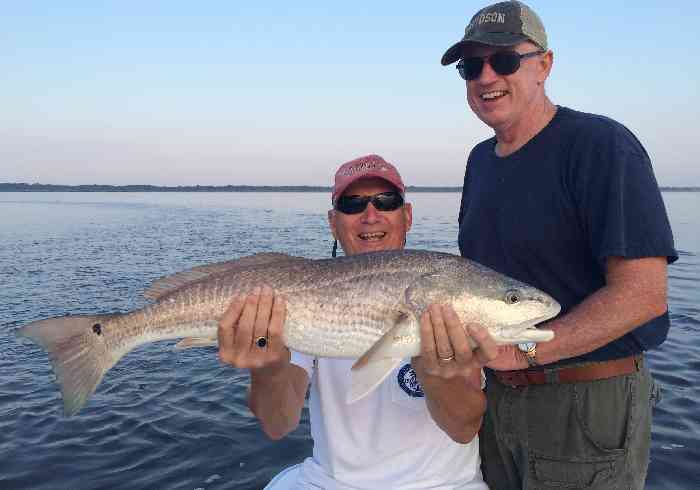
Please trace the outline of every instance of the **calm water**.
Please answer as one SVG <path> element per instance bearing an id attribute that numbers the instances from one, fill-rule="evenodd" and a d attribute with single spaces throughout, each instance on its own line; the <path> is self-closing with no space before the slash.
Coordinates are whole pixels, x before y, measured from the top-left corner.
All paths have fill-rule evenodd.
<path id="1" fill-rule="evenodd" d="M 280 469 L 303 459 L 311 450 L 306 412 L 299 429 L 282 441 L 268 442 L 245 406 L 247 372 L 221 366 L 213 349 L 173 352 L 171 341 L 145 346 L 125 357 L 106 377 L 81 414 L 70 419 L 63 418 L 62 405 L 45 354 L 32 344 L 18 343 L 12 332 L 24 323 L 50 316 L 130 310 L 146 304 L 141 294 L 151 281 L 163 275 L 204 263 L 219 261 L 261 251 L 279 251 L 310 257 L 329 257 L 331 245 L 325 219 L 329 198 L 326 194 L 256 193 L 133 193 L 0 193 L 0 489 L 259 489 Z M 667 343 L 649 355 L 651 366 L 663 389 L 663 399 L 656 409 L 648 489 L 700 489 L 700 212 L 700 193 L 664 193 L 681 257 L 670 269 L 670 304 L 673 326 Z M 415 221 L 407 246 L 455 253 L 457 194 L 413 194 Z"/>

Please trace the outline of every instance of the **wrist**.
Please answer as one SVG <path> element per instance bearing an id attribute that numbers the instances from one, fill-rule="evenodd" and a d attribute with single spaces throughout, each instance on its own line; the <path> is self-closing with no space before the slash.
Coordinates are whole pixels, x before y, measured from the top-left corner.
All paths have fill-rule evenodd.
<path id="1" fill-rule="evenodd" d="M 527 368 L 535 368 L 540 366 L 537 357 L 537 343 L 533 342 L 525 342 L 517 345 L 517 349 L 521 356 L 524 360 Z"/>
<path id="2" fill-rule="evenodd" d="M 251 381 L 255 382 L 274 383 L 282 382 L 286 377 L 286 373 L 288 364 L 283 364 L 279 365 L 275 365 L 252 369 L 251 367 L 250 371 Z"/>
<path id="3" fill-rule="evenodd" d="M 517 345 L 512 345 L 513 358 L 513 362 L 515 366 L 511 370 L 521 370 L 530 368 L 525 352 L 521 351 Z"/>

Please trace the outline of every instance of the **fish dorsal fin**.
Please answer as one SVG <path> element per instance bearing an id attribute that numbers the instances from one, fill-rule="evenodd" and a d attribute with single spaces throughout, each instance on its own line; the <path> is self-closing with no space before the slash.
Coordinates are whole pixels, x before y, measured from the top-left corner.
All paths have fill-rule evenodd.
<path id="1" fill-rule="evenodd" d="M 144 292 L 144 297 L 153 300 L 157 300 L 176 289 L 213 275 L 236 272 L 274 264 L 279 264 L 285 262 L 307 260 L 301 257 L 296 257 L 281 253 L 260 253 L 232 260 L 199 266 L 158 279 Z"/>
<path id="2" fill-rule="evenodd" d="M 417 319 L 411 310 L 406 309 L 401 311 L 395 325 L 388 331 L 354 363 L 351 369 L 351 382 L 350 391 L 347 396 L 348 403 L 353 403 L 363 398 L 374 390 L 401 362 L 405 357 L 419 354 L 419 343 L 415 342 L 415 351 L 407 350 L 405 342 L 400 342 L 400 337 L 419 333 L 416 325 Z"/>

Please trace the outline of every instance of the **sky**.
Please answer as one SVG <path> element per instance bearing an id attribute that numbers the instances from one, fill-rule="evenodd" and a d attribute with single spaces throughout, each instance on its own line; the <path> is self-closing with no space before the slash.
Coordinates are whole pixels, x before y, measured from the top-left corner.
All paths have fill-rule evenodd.
<path id="1" fill-rule="evenodd" d="M 456 186 L 462 183 L 466 158 L 473 145 L 493 134 L 466 106 L 464 84 L 453 66 L 441 67 L 439 60 L 446 49 L 461 38 L 471 15 L 490 2 L 478 1 L 244 1 L 42 1 L 4 2 L 0 25 L 0 182 L 35 182 L 48 184 L 259 185 L 329 185 L 336 166 L 361 155 L 376 152 L 398 166 L 408 185 Z M 699 66 L 700 10 L 692 1 L 530 1 L 544 22 L 555 62 L 546 90 L 554 103 L 611 117 L 631 128 L 650 154 L 660 186 L 700 186 L 700 70 Z"/>

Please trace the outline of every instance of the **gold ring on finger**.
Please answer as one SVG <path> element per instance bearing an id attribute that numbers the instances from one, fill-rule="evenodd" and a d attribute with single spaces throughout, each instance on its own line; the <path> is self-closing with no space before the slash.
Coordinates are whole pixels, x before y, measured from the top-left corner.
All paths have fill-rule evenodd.
<path id="1" fill-rule="evenodd" d="M 447 357 L 438 357 L 438 359 L 442 362 L 449 362 L 453 360 L 454 360 L 455 357 L 453 353 L 452 355 L 451 355 Z"/>

